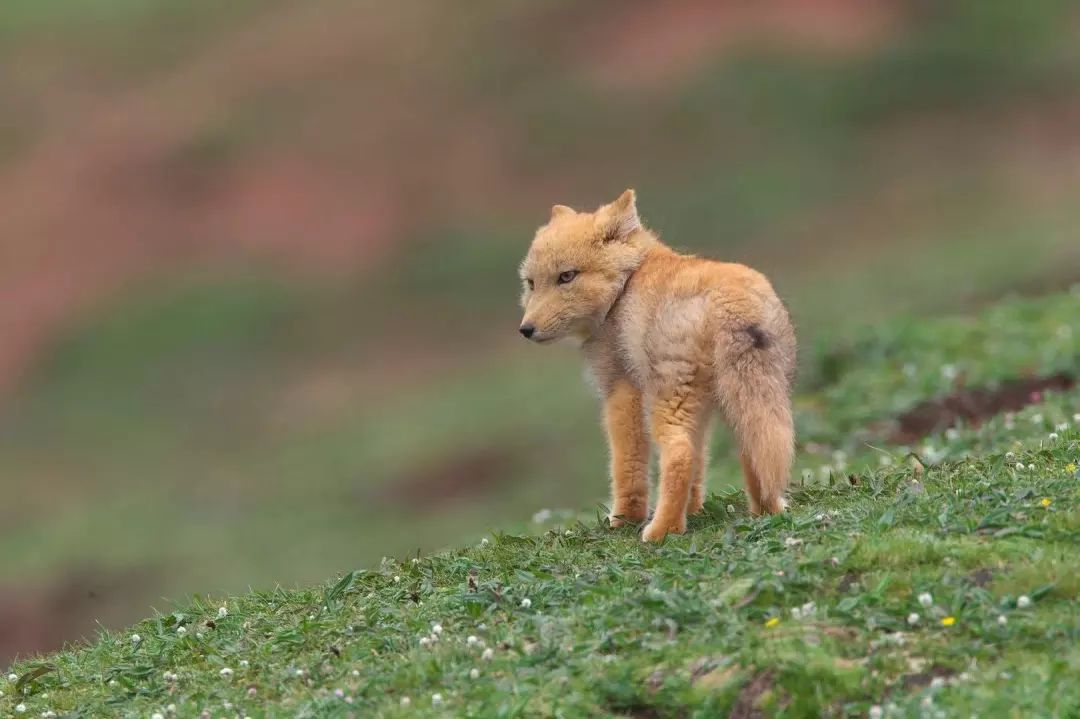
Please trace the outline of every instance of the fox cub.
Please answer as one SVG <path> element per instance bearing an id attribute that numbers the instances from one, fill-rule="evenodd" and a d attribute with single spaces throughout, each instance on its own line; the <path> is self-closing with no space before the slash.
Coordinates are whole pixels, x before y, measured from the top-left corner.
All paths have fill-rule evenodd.
<path id="1" fill-rule="evenodd" d="M 562 205 L 553 206 L 549 222 L 538 230 L 520 269 L 524 315 L 519 331 L 526 338 L 541 344 L 564 338 L 578 339 L 602 399 L 604 423 L 611 453 L 611 526 L 644 521 L 648 517 L 650 440 L 658 449 L 660 474 L 656 509 L 641 535 L 644 541 L 659 541 L 669 533 L 684 533 L 687 514 L 702 510 L 710 421 L 718 408 L 738 440 L 750 509 L 754 514 L 783 512 L 794 446 L 790 392 L 796 364 L 796 339 L 787 311 L 764 275 L 745 266 L 679 254 L 661 242 L 638 218 L 634 190 L 627 190 L 617 200 L 592 212 L 579 212 Z"/>

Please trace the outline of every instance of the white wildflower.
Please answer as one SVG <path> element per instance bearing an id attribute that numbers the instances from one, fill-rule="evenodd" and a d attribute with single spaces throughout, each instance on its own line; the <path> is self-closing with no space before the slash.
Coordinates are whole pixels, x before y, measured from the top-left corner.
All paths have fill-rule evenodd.
<path id="1" fill-rule="evenodd" d="M 220 676 L 224 678 L 230 678 L 233 674 L 233 670 L 228 667 L 223 667 L 219 672 Z"/>
<path id="2" fill-rule="evenodd" d="M 431 643 L 431 639 L 427 636 L 422 636 L 419 640 L 419 645 L 424 648 L 430 647 Z"/>
<path id="3" fill-rule="evenodd" d="M 218 619 L 223 619 L 227 617 L 228 613 L 227 607 L 222 606 L 218 608 L 217 615 Z"/>
<path id="4" fill-rule="evenodd" d="M 536 524 L 542 524 L 549 520 L 552 516 L 552 510 L 544 508 L 533 514 L 532 521 Z"/>
<path id="5" fill-rule="evenodd" d="M 336 697 L 340 698 L 344 698 L 345 694 L 344 690 L 340 688 L 335 688 L 333 693 Z"/>
<path id="6" fill-rule="evenodd" d="M 1015 467 L 1018 471 L 1022 471 L 1025 469 L 1025 465 L 1021 462 L 1017 462 L 1015 466 Z"/>
<path id="7" fill-rule="evenodd" d="M 130 638 L 131 643 L 136 644 L 140 643 L 142 639 L 139 634 L 132 634 Z"/>
<path id="8" fill-rule="evenodd" d="M 530 599 L 527 597 L 522 599 L 520 604 L 521 608 L 527 609 L 531 607 L 532 603 Z"/>
<path id="9" fill-rule="evenodd" d="M 432 623 L 432 633 L 436 635 L 442 634 L 443 628 L 440 623 Z"/>
<path id="10" fill-rule="evenodd" d="M 939 689 L 944 686 L 945 682 L 944 677 L 934 677 L 931 682 L 930 687 L 933 689 Z"/>
<path id="11" fill-rule="evenodd" d="M 480 677 L 480 671 L 476 668 L 472 668 L 469 674 L 470 679 L 475 680 Z"/>
<path id="12" fill-rule="evenodd" d="M 434 693 L 431 698 L 431 702 L 433 706 L 437 706 L 441 705 L 443 700 L 442 695 L 438 693 Z"/>
<path id="13" fill-rule="evenodd" d="M 946 364 L 941 367 L 941 373 L 943 377 L 947 380 L 952 380 L 956 378 L 958 374 L 958 370 L 956 365 L 950 364 Z"/>
<path id="14" fill-rule="evenodd" d="M 297 677 L 301 677 L 305 676 L 306 672 L 303 668 L 299 668 L 295 670 L 295 674 Z"/>
<path id="15" fill-rule="evenodd" d="M 41 714 L 42 719 L 56 719 L 57 715 L 55 711 L 51 710 L 44 710 Z"/>
<path id="16" fill-rule="evenodd" d="M 910 613 L 907 617 L 907 623 L 910 625 L 915 625 L 919 623 L 920 619 L 920 615 L 917 613 Z"/>
<path id="17" fill-rule="evenodd" d="M 803 604 L 801 608 L 801 612 L 804 617 L 808 617 L 814 614 L 816 610 L 816 605 L 812 600 Z"/>
<path id="18" fill-rule="evenodd" d="M 1051 441 L 1056 441 L 1059 437 L 1059 436 L 1056 432 L 1052 432 L 1048 435 L 1048 439 Z"/>
<path id="19" fill-rule="evenodd" d="M 394 575 L 393 578 L 393 582 L 395 583 L 399 583 L 401 579 L 402 578 L 398 575 Z"/>
<path id="20" fill-rule="evenodd" d="M 793 537 L 789 537 L 785 539 L 785 546 L 790 547 L 796 547 L 801 546 L 803 542 L 801 539 Z"/>
<path id="21" fill-rule="evenodd" d="M 14 673 L 10 673 L 7 677 L 8 681 L 13 682 L 17 682 L 19 678 L 17 674 Z"/>
<path id="22" fill-rule="evenodd" d="M 923 592 L 918 595 L 918 601 L 921 606 L 925 607 L 929 607 L 933 605 L 933 598 L 931 594 L 927 592 Z"/>
<path id="23" fill-rule="evenodd" d="M 869 719 L 881 719 L 884 715 L 883 708 L 879 705 L 874 705 L 870 707 L 868 714 Z"/>
<path id="24" fill-rule="evenodd" d="M 997 618 L 997 624 L 1000 626 L 1006 626 L 1008 621 L 1006 615 L 999 615 Z"/>
<path id="25" fill-rule="evenodd" d="M 466 640 L 466 643 L 471 646 L 477 644 L 479 640 L 475 635 L 469 635 Z"/>
<path id="26" fill-rule="evenodd" d="M 1075 423 L 1080 423 L 1080 413 L 1077 413 L 1072 415 L 1072 420 Z"/>
<path id="27" fill-rule="evenodd" d="M 1044 420 L 1044 416 L 1040 413 L 1036 413 L 1031 416 L 1030 421 L 1034 424 L 1041 424 Z"/>
<path id="28" fill-rule="evenodd" d="M 151 715 L 151 719 L 164 719 L 164 715 L 160 712 L 156 712 Z"/>
<path id="29" fill-rule="evenodd" d="M 176 632 L 179 636 L 183 636 L 186 635 L 187 631 L 186 627 L 185 627 L 181 625 L 177 627 Z"/>
<path id="30" fill-rule="evenodd" d="M 357 669 L 353 669 L 351 673 L 353 677 L 359 677 L 361 672 Z"/>
<path id="31" fill-rule="evenodd" d="M 409 707 L 411 704 L 411 699 L 407 696 L 403 696 L 400 700 L 400 705 L 403 707 Z"/>
<path id="32" fill-rule="evenodd" d="M 250 664 L 249 665 L 249 660 L 243 659 L 239 661 L 239 666 L 241 669 L 245 669 L 249 668 Z"/>
<path id="33" fill-rule="evenodd" d="M 482 546 L 487 546 L 489 543 L 489 538 L 485 537 L 481 539 L 480 544 Z"/>
<path id="34" fill-rule="evenodd" d="M 1015 458 L 1016 454 L 1012 451 L 1008 451 L 1005 455 L 1006 459 L 1010 460 Z"/>
<path id="35" fill-rule="evenodd" d="M 484 661 L 490 661 L 494 658 L 494 653 L 493 649 L 489 647 L 484 650 L 481 657 Z"/>
<path id="36" fill-rule="evenodd" d="M 1067 422 L 1061 422 L 1054 427 L 1057 432 L 1063 432 L 1069 429 L 1069 425 Z"/>
<path id="37" fill-rule="evenodd" d="M 1017 607 L 1021 609 L 1030 607 L 1031 603 L 1031 599 L 1026 595 L 1021 595 L 1017 600 Z"/>
<path id="38" fill-rule="evenodd" d="M 16 713 L 26 713 L 27 709 L 26 705 L 23 703 L 15 705 L 14 709 Z"/>
<path id="39" fill-rule="evenodd" d="M 730 504 L 729 503 L 726 507 L 726 509 L 727 513 L 732 514 L 734 514 L 736 510 L 735 509 L 734 505 Z"/>

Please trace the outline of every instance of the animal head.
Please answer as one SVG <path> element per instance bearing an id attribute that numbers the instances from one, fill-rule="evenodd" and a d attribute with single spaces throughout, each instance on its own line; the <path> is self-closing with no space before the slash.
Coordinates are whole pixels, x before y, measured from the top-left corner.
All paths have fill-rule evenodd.
<path id="1" fill-rule="evenodd" d="M 643 229 L 637 213 L 635 192 L 629 188 L 618 199 L 591 212 L 579 212 L 562 205 L 554 205 L 548 223 L 539 229 L 520 268 L 523 289 L 521 299 L 524 314 L 519 330 L 526 338 L 543 343 L 569 337 L 586 340 L 603 322 L 633 272 L 643 259 L 651 235 Z"/>

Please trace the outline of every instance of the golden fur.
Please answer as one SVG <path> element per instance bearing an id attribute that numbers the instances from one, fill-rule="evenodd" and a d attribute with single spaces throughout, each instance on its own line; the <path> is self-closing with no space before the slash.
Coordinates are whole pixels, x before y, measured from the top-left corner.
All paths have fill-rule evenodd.
<path id="1" fill-rule="evenodd" d="M 765 276 L 744 265 L 720 262 L 676 253 L 640 224 L 633 190 L 627 190 L 617 200 L 590 213 L 555 205 L 548 223 L 538 230 L 520 271 L 523 284 L 521 333 L 541 344 L 568 337 L 578 339 L 602 398 L 604 423 L 611 451 L 611 526 L 643 521 L 648 517 L 650 441 L 658 448 L 660 473 L 656 510 L 641 534 L 645 541 L 659 541 L 667 534 L 685 532 L 687 512 L 696 513 L 703 505 L 710 418 L 719 409 L 738 440 L 750 510 L 755 514 L 783 512 L 794 446 L 790 393 L 796 358 L 795 334 L 787 312 Z"/>

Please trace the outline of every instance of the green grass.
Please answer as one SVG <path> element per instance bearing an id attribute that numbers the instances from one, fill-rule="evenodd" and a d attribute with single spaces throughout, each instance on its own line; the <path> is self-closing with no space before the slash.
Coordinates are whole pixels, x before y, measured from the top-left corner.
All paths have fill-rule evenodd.
<path id="1" fill-rule="evenodd" d="M 1080 293 L 1007 301 L 974 318 L 895 322 L 868 330 L 843 348 L 818 353 L 819 388 L 797 398 L 802 438 L 814 444 L 801 452 L 792 512 L 763 520 L 749 517 L 739 490 L 720 486 L 685 535 L 655 546 L 641 544 L 633 527 L 613 531 L 597 518 L 601 510 L 554 514 L 538 528 L 481 534 L 498 522 L 477 517 L 472 545 L 428 556 L 402 556 L 307 589 L 258 591 L 239 596 L 187 599 L 134 627 L 55 654 L 19 662 L 0 702 L 0 716 L 23 704 L 29 717 L 49 711 L 72 716 L 217 716 L 543 716 L 710 717 L 754 706 L 767 717 L 865 716 L 875 704 L 889 716 L 1074 716 L 1079 710 L 1080 618 L 1074 610 L 1080 591 L 1080 510 L 1080 391 L 1045 396 L 1015 415 L 995 417 L 979 427 L 960 427 L 910 448 L 891 446 L 866 429 L 912 402 L 947 391 L 958 371 L 978 386 L 1029 372 L 1080 371 Z M 714 475 L 733 476 L 735 463 L 721 452 Z M 228 554 L 242 541 L 223 538 L 216 551 Z M 470 399 L 449 393 L 448 403 L 465 407 Z"/>

